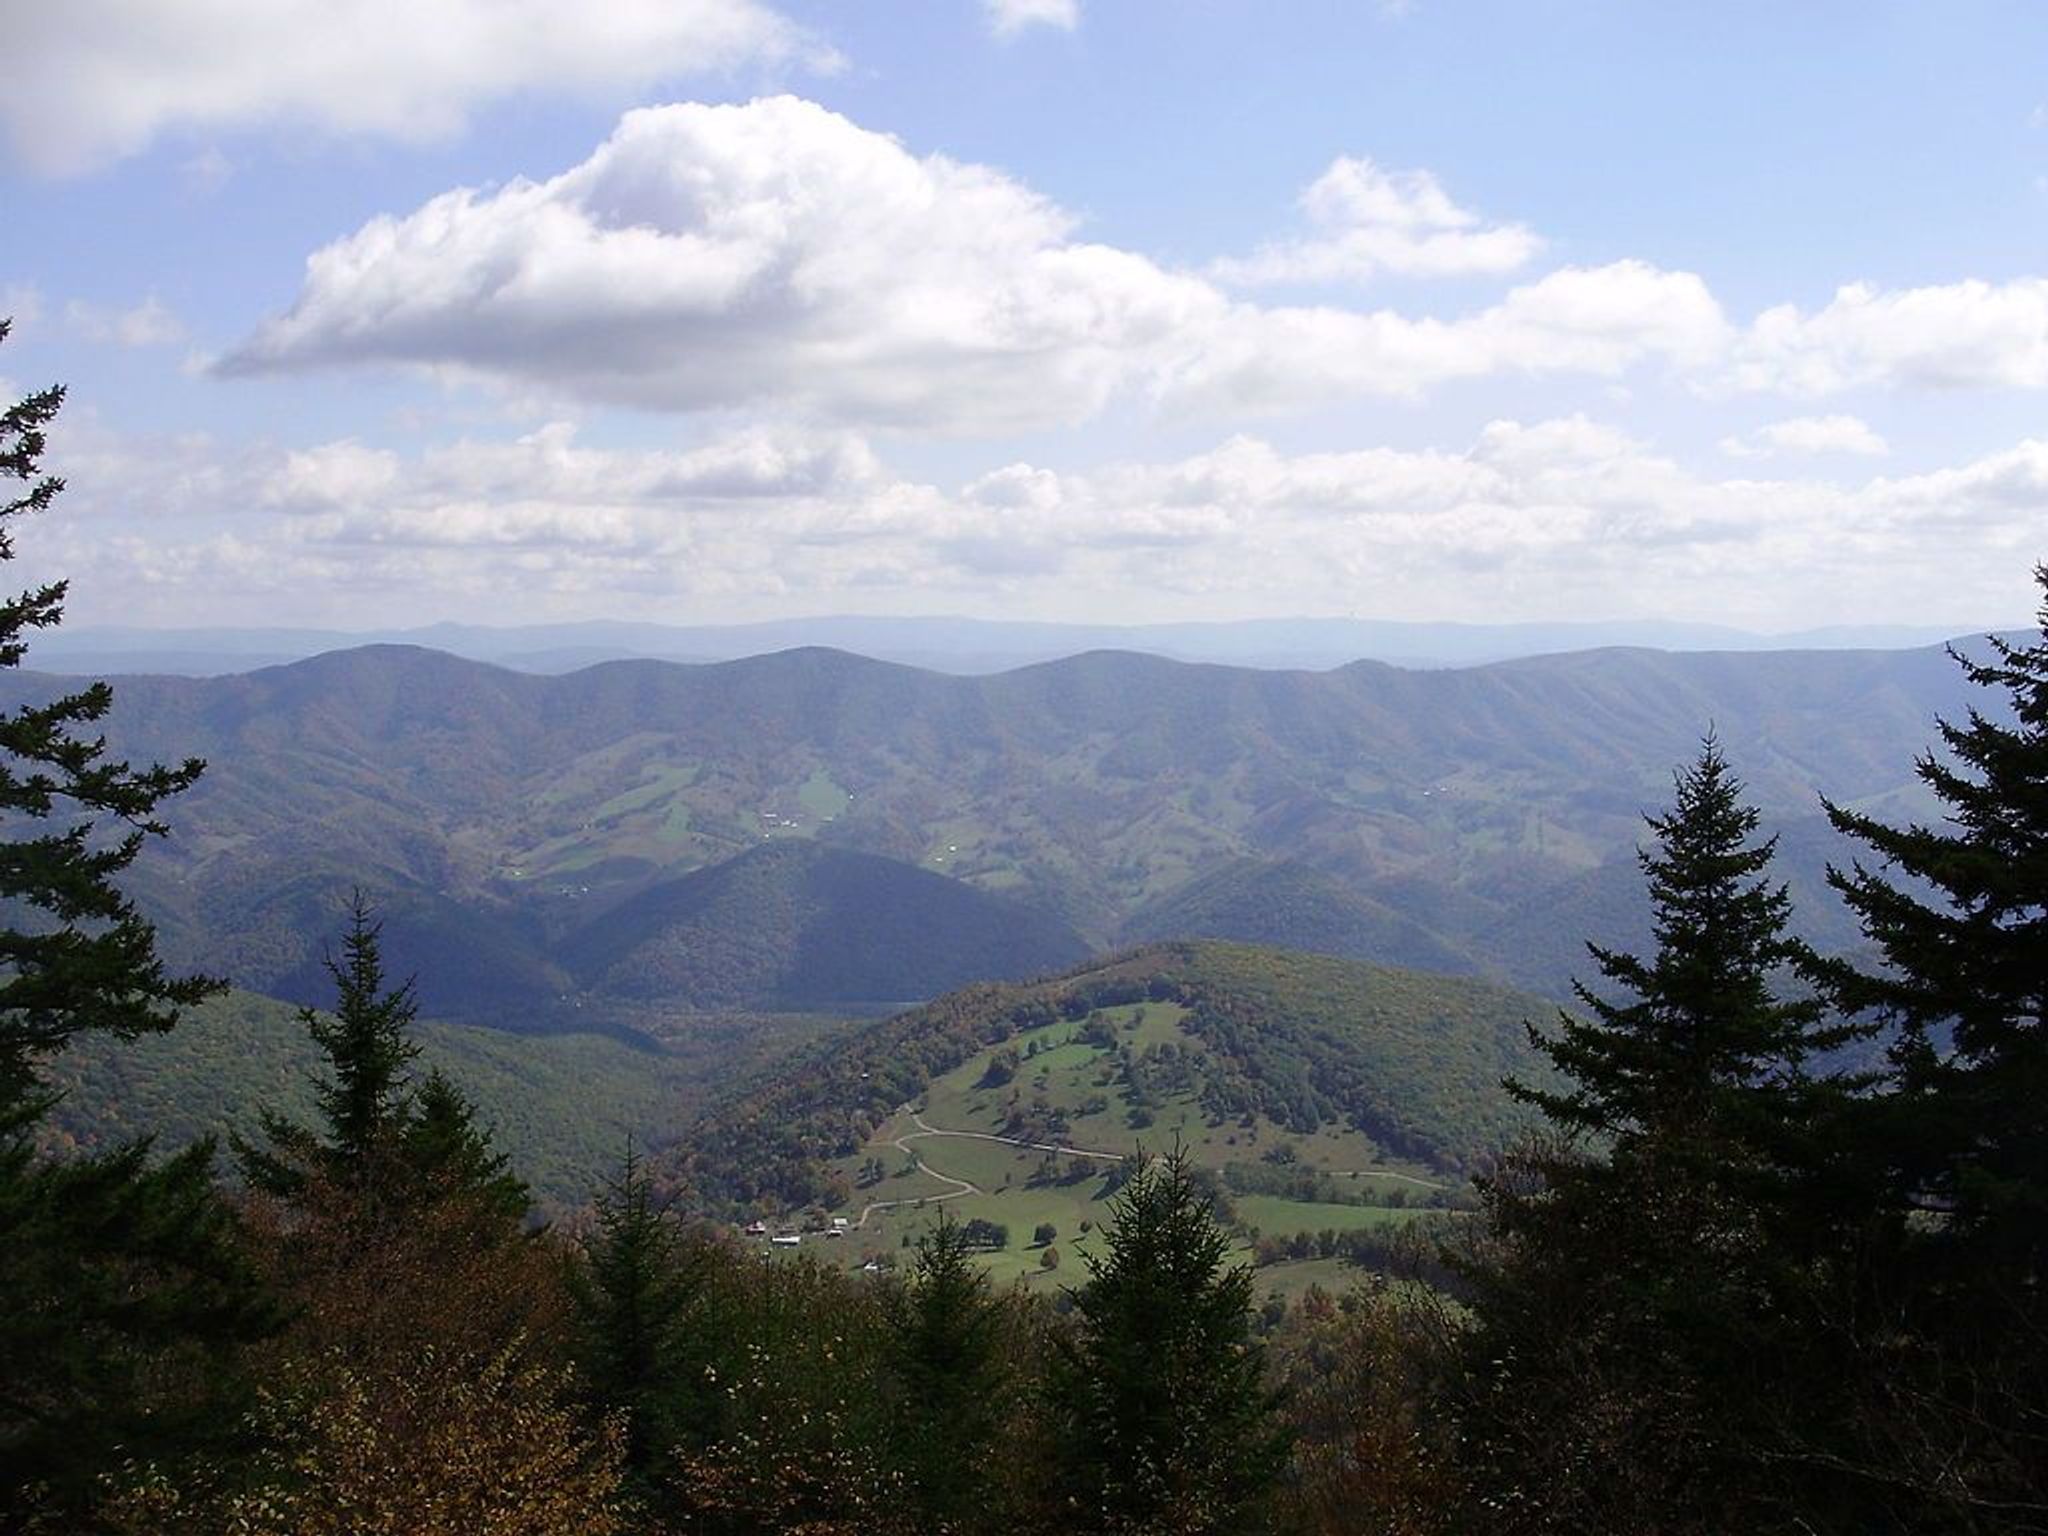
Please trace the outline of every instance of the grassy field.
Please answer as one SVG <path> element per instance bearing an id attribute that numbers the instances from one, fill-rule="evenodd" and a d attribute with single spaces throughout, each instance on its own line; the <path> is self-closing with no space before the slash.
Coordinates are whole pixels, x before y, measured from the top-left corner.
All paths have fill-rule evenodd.
<path id="1" fill-rule="evenodd" d="M 1121 1160 L 1181 1146 L 1198 1166 L 1213 1173 L 1266 1156 L 1334 1176 L 1352 1204 L 1242 1194 L 1232 1198 L 1244 1261 L 1251 1260 L 1250 1237 L 1388 1226 L 1410 1218 L 1406 1203 L 1436 1179 L 1425 1170 L 1386 1160 L 1363 1133 L 1331 1125 L 1312 1135 L 1290 1134 L 1268 1121 L 1218 1120 L 1200 1102 L 1199 1072 L 1175 1089 L 1160 1086 L 1176 1074 L 1157 1065 L 1190 1059 L 1202 1049 L 1180 1004 L 1154 1001 L 1101 1008 L 1080 1019 L 1058 1019 L 989 1047 L 933 1081 L 921 1099 L 900 1109 L 841 1168 L 852 1181 L 875 1159 L 889 1175 L 858 1190 L 845 1209 L 858 1224 L 844 1238 L 811 1240 L 804 1248 L 848 1265 L 906 1262 L 918 1238 L 946 1215 L 962 1223 L 980 1219 L 1008 1228 L 1008 1246 L 984 1255 L 986 1270 L 995 1282 L 1048 1290 L 1085 1281 L 1088 1255 L 1099 1253 Z M 1278 1264 L 1260 1272 L 1261 1290 L 1298 1292 L 1312 1283 L 1339 1290 L 1358 1276 L 1334 1259 Z M 1049 1144 L 1103 1155 L 1052 1152 L 1018 1142 Z M 1049 1246 L 1032 1241 L 1042 1223 L 1055 1229 Z M 1131 1061 L 1153 1065 L 1132 1082 Z M 1057 1251 L 1056 1267 L 1045 1263 L 1047 1246 Z M 912 1157 L 922 1171 L 902 1174 Z"/>

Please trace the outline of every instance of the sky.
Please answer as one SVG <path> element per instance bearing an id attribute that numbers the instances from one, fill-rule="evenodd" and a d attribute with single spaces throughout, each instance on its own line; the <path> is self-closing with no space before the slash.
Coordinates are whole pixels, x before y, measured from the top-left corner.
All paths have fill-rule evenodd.
<path id="1" fill-rule="evenodd" d="M 72 624 L 378 626 L 618 618 L 692 624 L 849 613 L 1140 622 L 1310 615 L 1425 621 L 1696 619 L 1778 633 L 1831 624 L 2019 625 L 2037 608 L 2031 569 L 2048 545 L 2048 6 L 1954 0 L 1624 5 L 1556 0 L 685 0 L 70 0 L 10 8 L 0 137 L 0 391 L 67 385 L 49 459 L 68 491 L 17 543 L 17 575 L 70 578 Z"/>

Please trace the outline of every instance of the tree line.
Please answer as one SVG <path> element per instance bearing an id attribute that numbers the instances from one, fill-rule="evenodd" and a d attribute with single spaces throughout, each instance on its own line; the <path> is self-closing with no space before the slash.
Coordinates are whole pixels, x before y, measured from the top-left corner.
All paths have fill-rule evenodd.
<path id="1" fill-rule="evenodd" d="M 335 1005 L 300 1015 L 324 1062 L 311 1121 L 274 1114 L 223 1149 L 39 1154 L 48 1062 L 78 1035 L 160 1032 L 221 983 L 169 974 L 118 880 L 203 768 L 113 761 L 95 730 L 112 703 L 103 683 L 1 716 L 0 967 L 0 1532 L 428 1533 L 1111 1532 L 1995 1532 L 2048 1530 L 2048 643 L 1995 638 L 1959 663 L 1996 704 L 1949 724 L 1918 772 L 1944 819 L 1905 828 L 1829 804 L 1862 857 L 1830 877 L 1870 942 L 1861 964 L 1819 955 L 1790 935 L 1790 902 L 1733 767 L 1710 734 L 1641 855 L 1656 943 L 1643 957 L 1595 948 L 1577 1009 L 1530 1030 L 1557 1077 L 1510 1087 L 1543 1122 L 1477 1177 L 1475 1213 L 1438 1219 L 1405 1273 L 1282 1308 L 1255 1306 L 1252 1275 L 1197 1172 L 1178 1154 L 1139 1166 L 1109 1204 L 1101 1251 L 1054 1301 L 991 1287 L 967 1229 L 942 1221 L 900 1278 L 769 1259 L 685 1218 L 631 1149 L 579 1224 L 547 1230 L 457 1082 L 414 1070 L 412 984 L 385 974 L 375 914 L 359 898 L 328 964 Z M 40 465 L 62 390 L 48 389 L 0 413 L 0 560 L 62 488 Z M 0 667 L 62 616 L 61 581 L 0 602 Z"/>

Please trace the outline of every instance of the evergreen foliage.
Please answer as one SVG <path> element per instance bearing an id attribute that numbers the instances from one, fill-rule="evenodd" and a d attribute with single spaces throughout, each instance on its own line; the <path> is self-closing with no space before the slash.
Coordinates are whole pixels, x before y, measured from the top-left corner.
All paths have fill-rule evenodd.
<path id="1" fill-rule="evenodd" d="M 135 770 L 106 756 L 103 739 L 84 732 L 111 708 L 111 690 L 100 685 L 0 716 L 0 810 L 13 834 L 0 843 L 0 902 L 32 926 L 0 928 L 0 1531 L 36 1518 L 59 1527 L 83 1521 L 83 1510 L 116 1458 L 179 1458 L 234 1435 L 238 1381 L 226 1346 L 265 1334 L 277 1321 L 237 1246 L 235 1224 L 211 1185 L 212 1145 L 202 1144 L 167 1162 L 151 1163 L 146 1141 L 98 1156 L 52 1162 L 33 1154 L 33 1135 L 52 1102 L 39 1084 L 39 1061 L 87 1031 L 125 1038 L 170 1029 L 180 1010 L 218 987 L 205 977 L 171 978 L 157 955 L 154 930 L 113 883 L 151 837 L 165 833 L 155 809 L 200 776 L 200 762 Z M 14 557 L 13 520 L 48 509 L 62 485 L 39 469 L 48 429 L 65 393 L 52 387 L 0 410 L 0 478 L 23 488 L 0 506 L 0 562 Z M 55 581 L 0 603 L 0 669 L 20 666 L 29 632 L 58 624 L 67 586 Z"/>
<path id="2" fill-rule="evenodd" d="M 1923 1194 L 1946 1213 L 1945 1237 L 2038 1288 L 2048 1273 L 2048 635 L 2024 645 L 1990 635 L 1991 660 L 1955 656 L 1973 685 L 2004 691 L 2014 719 L 2008 725 L 1973 708 L 1963 724 L 1937 723 L 1952 762 L 1927 753 L 1916 763 L 1920 780 L 1948 807 L 1948 827 L 1894 826 L 1830 803 L 1834 825 L 1863 843 L 1880 862 L 1830 876 L 1884 959 L 1882 971 L 1840 975 L 1848 1003 L 1876 1010 L 1902 1032 L 1891 1056 L 1919 1127 L 1909 1172 Z M 2040 620 L 2048 630 L 2048 563 L 2035 568 L 2043 593 Z"/>
<path id="3" fill-rule="evenodd" d="M 1760 814 L 1748 804 L 1717 742 L 1709 736 L 1695 765 L 1677 776 L 1673 811 L 1645 817 L 1658 845 L 1639 854 L 1654 915 L 1655 955 L 1647 960 L 1589 944 L 1598 971 L 1631 997 L 1615 1002 L 1578 983 L 1573 990 L 1590 1017 L 1562 1014 L 1557 1036 L 1530 1030 L 1532 1044 L 1556 1067 L 1564 1082 L 1554 1089 L 1511 1081 L 1508 1090 L 1565 1132 L 1602 1138 L 1618 1161 L 1645 1154 L 1689 1165 L 1699 1177 L 1716 1177 L 1732 1160 L 1749 1165 L 1783 1147 L 1785 1128 L 1811 1112 L 1814 1089 L 1806 1066 L 1817 1054 L 1845 1043 L 1857 1031 L 1830 1021 L 1826 1001 L 1813 986 L 1822 968 L 1810 946 L 1788 933 L 1792 905 L 1786 888 L 1766 878 L 1776 839 L 1755 841 Z M 1801 995 L 1780 996 L 1784 981 L 1807 984 Z"/>
<path id="4" fill-rule="evenodd" d="M 319 1104 L 328 1128 L 328 1147 L 337 1166 L 366 1166 L 401 1120 L 407 1100 L 404 1073 L 419 1050 L 408 1035 L 417 1013 L 412 979 L 387 989 L 379 946 L 380 931 L 359 891 L 352 897 L 341 959 L 326 962 L 337 993 L 330 1016 L 305 1008 L 299 1017 L 328 1058 L 334 1077 L 319 1088 Z"/>
<path id="5" fill-rule="evenodd" d="M 962 1227 L 947 1217 L 920 1238 L 910 1281 L 889 1309 L 888 1368 L 896 1394 L 894 1460 L 925 1529 L 960 1532 L 993 1528 L 994 1511 L 988 1490 L 1011 1374 L 1004 1348 L 1004 1315 Z"/>
<path id="6" fill-rule="evenodd" d="M 1924 1530 L 2041 1529 L 2048 1512 L 2048 1022 L 2048 565 L 2037 565 L 2043 633 L 2026 642 L 1987 636 L 1988 660 L 1951 653 L 1977 688 L 2001 690 L 2010 715 L 1971 709 L 1963 723 L 1938 722 L 1947 755 L 1923 754 L 1916 772 L 1947 809 L 1946 826 L 1894 826 L 1832 804 L 1828 814 L 1877 859 L 1830 875 L 1883 961 L 1876 971 L 1836 970 L 1844 1004 L 1870 1011 L 1898 1030 L 1890 1055 L 1895 1091 L 1871 1110 L 1862 1129 L 1867 1160 L 1892 1176 L 1895 1246 L 1872 1271 L 1862 1306 L 1877 1322 L 1849 1332 L 1867 1361 L 1848 1470 L 1903 1522 Z"/>
<path id="7" fill-rule="evenodd" d="M 1834 1401 L 1826 1380 L 1801 1381 L 1814 1356 L 1811 1322 L 1823 1303 L 1816 1265 L 1851 1215 L 1838 1207 L 1844 1186 L 1831 1172 L 1852 1082 L 1809 1075 L 1812 1057 L 1849 1037 L 1813 988 L 1819 960 L 1788 932 L 1789 896 L 1767 878 L 1772 846 L 1713 738 L 1677 780 L 1673 810 L 1647 819 L 1657 842 L 1642 853 L 1658 948 L 1648 960 L 1591 946 L 1600 973 L 1628 995 L 1616 1001 L 1579 986 L 1586 1018 L 1565 1017 L 1557 1036 L 1530 1035 L 1563 1077 L 1556 1089 L 1510 1082 L 1510 1091 L 1543 1111 L 1553 1128 L 1481 1181 L 1486 1239 L 1462 1261 L 1472 1300 L 1468 1426 L 1489 1525 L 1499 1530 L 1730 1530 L 1764 1520 L 1782 1480 L 1762 1471 L 1754 1448 L 1788 1416 L 1823 1419 Z"/>
<path id="8" fill-rule="evenodd" d="M 212 1179 L 213 1147 L 204 1142 L 167 1161 L 151 1162 L 147 1142 L 92 1156 L 45 1161 L 31 1154 L 23 1109 L 0 1127 L 0 1531 L 11 1530 L 34 1509 L 60 1527 L 80 1514 L 119 1459 L 171 1463 L 236 1442 L 248 1384 L 233 1347 L 271 1333 L 281 1320 L 247 1261 L 233 1212 L 218 1198 Z"/>
<path id="9" fill-rule="evenodd" d="M 603 1411 L 624 1416 L 626 1473 L 642 1485 L 678 1441 L 693 1352 L 689 1328 L 700 1285 L 687 1256 L 670 1201 L 657 1196 L 645 1165 L 629 1145 L 620 1171 L 594 1196 L 594 1225 L 581 1244 L 580 1262 L 570 1278 L 579 1323 L 579 1353 L 590 1397 Z"/>
<path id="10" fill-rule="evenodd" d="M 476 1201 L 482 1213 L 516 1226 L 526 1215 L 532 1198 L 526 1183 L 510 1171 L 508 1156 L 495 1149 L 489 1132 L 478 1125 L 474 1106 L 446 1075 L 436 1068 L 430 1072 L 413 1096 L 401 1138 L 401 1161 L 426 1198 L 459 1192 Z"/>
<path id="11" fill-rule="evenodd" d="M 148 837 L 165 834 L 156 806 L 194 784 L 205 767 L 198 759 L 137 769 L 107 757 L 103 738 L 85 733 L 112 708 L 112 691 L 102 682 L 77 692 L 0 715 L 0 816 L 35 823 L 40 830 L 0 841 L 0 903 L 34 909 L 41 919 L 32 929 L 0 928 L 0 1098 L 10 1101 L 32 1091 L 35 1058 L 92 1029 L 127 1036 L 169 1029 L 180 1009 L 219 989 L 208 977 L 169 977 L 156 951 L 155 930 L 112 882 L 136 859 Z M 0 562 L 14 559 L 14 521 L 47 510 L 64 484 L 40 470 L 49 425 L 64 401 L 64 389 L 53 386 L 0 409 L 0 480 L 21 488 L 0 504 Z M 28 633 L 59 624 L 68 583 L 57 580 L 0 601 L 0 668 L 19 667 L 26 653 Z M 0 319 L 0 343 L 10 324 Z"/>
<path id="12" fill-rule="evenodd" d="M 1268 1496 L 1284 1462 L 1285 1450 L 1263 1375 L 1263 1354 L 1252 1338 L 1252 1271 L 1228 1261 L 1232 1244 L 1179 1148 L 1137 1170 L 1118 1194 L 1105 1233 L 1106 1253 L 1090 1259 L 1090 1278 L 1072 1297 L 1077 1332 L 1056 1369 L 1053 1390 L 1063 1421 L 1063 1466 L 1072 1511 L 1081 1529 L 1138 1533 L 1246 1532 L 1262 1528 Z"/>
<path id="13" fill-rule="evenodd" d="M 398 1208 L 459 1196 L 478 1214 L 516 1225 L 529 1209 L 530 1193 L 492 1146 L 466 1097 L 438 1069 L 416 1088 L 406 1070 L 420 1052 L 411 1032 L 417 1013 L 414 982 L 388 983 L 380 949 L 380 926 L 359 891 L 351 899 L 341 957 L 326 961 L 337 995 L 331 1014 L 301 1008 L 298 1018 L 326 1059 L 327 1073 L 315 1089 L 321 1128 L 307 1126 L 266 1108 L 260 1116 L 261 1142 L 232 1137 L 238 1163 L 251 1188 L 285 1200 L 300 1199 L 314 1182 L 325 1181 L 372 1202 L 382 1200 Z"/>

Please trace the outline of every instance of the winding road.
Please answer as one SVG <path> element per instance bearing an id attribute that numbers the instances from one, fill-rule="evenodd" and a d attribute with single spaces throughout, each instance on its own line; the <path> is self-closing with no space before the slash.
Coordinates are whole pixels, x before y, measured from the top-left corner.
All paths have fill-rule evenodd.
<path id="1" fill-rule="evenodd" d="M 940 1129 L 930 1126 L 918 1112 L 910 1111 L 915 1130 L 892 1140 L 892 1144 L 908 1156 L 918 1170 L 954 1187 L 943 1194 L 903 1199 L 875 1201 L 865 1205 L 850 1230 L 863 1230 L 873 1212 L 905 1206 L 930 1204 L 986 1192 L 973 1183 L 944 1174 L 928 1166 L 909 1143 L 929 1138 L 955 1138 L 994 1142 L 1024 1149 L 1117 1162 L 1124 1161 L 1124 1155 L 1057 1144 L 1033 1142 L 989 1133 Z"/>
<path id="2" fill-rule="evenodd" d="M 983 1132 L 952 1130 L 933 1127 L 906 1104 L 898 1113 L 908 1113 L 916 1129 L 892 1140 L 891 1144 L 906 1154 L 918 1170 L 952 1187 L 943 1194 L 868 1202 L 849 1230 L 863 1230 L 874 1211 L 934 1203 L 987 1193 L 974 1183 L 938 1172 L 927 1164 L 909 1143 L 928 1138 L 952 1138 L 993 1142 L 1022 1149 L 1122 1163 L 1128 1155 L 1053 1143 L 1042 1143 Z M 1383 1178 L 1437 1190 L 1451 1187 L 1415 1176 L 1383 1169 L 1331 1170 L 1331 1177 L 1362 1177 Z"/>

